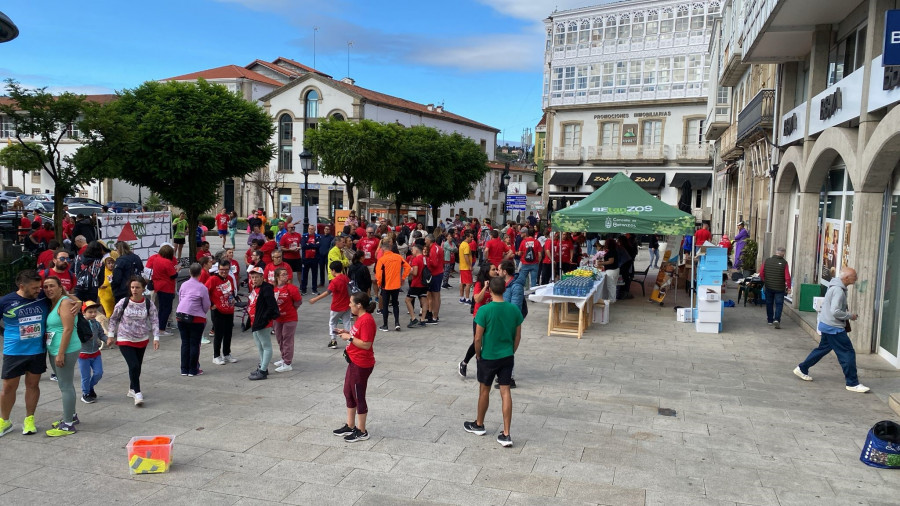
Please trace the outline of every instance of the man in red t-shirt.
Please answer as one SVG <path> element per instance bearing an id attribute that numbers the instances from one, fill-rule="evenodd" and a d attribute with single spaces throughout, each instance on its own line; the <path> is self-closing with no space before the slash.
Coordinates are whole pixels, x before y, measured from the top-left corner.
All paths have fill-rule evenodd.
<path id="1" fill-rule="evenodd" d="M 426 323 L 426 314 L 428 310 L 427 299 L 427 288 L 422 278 L 425 265 L 425 257 L 423 256 L 421 247 L 416 244 L 412 244 L 410 248 L 413 256 L 410 262 L 410 274 L 409 289 L 405 299 L 407 308 L 410 315 L 410 321 L 407 327 L 410 328 L 425 327 Z M 420 320 L 415 317 L 415 303 L 417 299 L 420 302 L 421 310 Z"/>
<path id="2" fill-rule="evenodd" d="M 283 253 L 277 250 L 271 253 L 271 263 L 266 263 L 264 270 L 264 279 L 274 286 L 277 286 L 274 271 L 278 268 L 285 268 L 287 272 L 289 283 L 293 276 L 293 271 L 290 265 L 282 261 Z"/>
<path id="3" fill-rule="evenodd" d="M 490 231 L 491 239 L 484 245 L 484 255 L 491 264 L 497 266 L 502 262 L 506 249 L 506 245 L 499 237 L 499 232 L 495 230 Z"/>
<path id="4" fill-rule="evenodd" d="M 57 250 L 54 257 L 54 265 L 52 268 L 41 270 L 40 273 L 42 280 L 52 277 L 59 279 L 61 285 L 67 292 L 71 293 L 75 286 L 75 278 L 69 270 L 69 263 L 71 260 L 67 251 L 63 250 Z"/>
<path id="5" fill-rule="evenodd" d="M 706 242 L 711 239 L 711 233 L 709 229 L 709 224 L 704 222 L 699 230 L 696 231 L 694 238 L 694 243 L 698 249 Z"/>
<path id="6" fill-rule="evenodd" d="M 298 285 L 301 281 L 300 277 L 302 270 L 301 249 L 302 235 L 295 230 L 296 223 L 291 223 L 287 228 L 287 232 L 282 237 L 279 244 L 282 252 L 284 260 L 291 268 L 297 276 Z"/>
<path id="7" fill-rule="evenodd" d="M 532 236 L 531 230 L 525 227 L 521 232 L 523 238 L 520 244 L 518 257 L 521 264 L 520 275 L 528 277 L 525 282 L 530 281 L 530 286 L 537 286 L 538 282 L 538 274 L 539 266 L 542 260 L 542 250 L 541 246 Z"/>
<path id="8" fill-rule="evenodd" d="M 377 259 L 377 254 L 380 244 L 380 240 L 375 235 L 375 230 L 374 226 L 369 226 L 366 230 L 366 236 L 360 239 L 357 243 L 357 250 L 363 252 L 363 257 L 362 262 L 368 269 L 371 277 L 373 280 L 375 276 L 374 269 Z M 374 287 L 370 287 L 370 290 L 374 290 Z"/>
<path id="9" fill-rule="evenodd" d="M 441 291 L 442 287 L 444 258 L 443 249 L 434 242 L 434 235 L 428 234 L 425 239 L 425 245 L 426 249 L 423 253 L 427 252 L 426 264 L 432 276 L 431 280 L 428 284 L 427 302 L 431 318 L 426 318 L 426 323 L 434 325 L 439 323 L 439 313 L 441 305 Z"/>
<path id="10" fill-rule="evenodd" d="M 260 247 L 260 250 L 263 254 L 263 261 L 267 264 L 272 263 L 272 253 L 278 248 L 278 244 L 274 238 L 274 233 L 270 230 L 266 230 L 264 234 L 266 238 L 266 242 Z"/>
<path id="11" fill-rule="evenodd" d="M 220 213 L 215 216 L 215 220 L 216 226 L 218 233 L 222 240 L 222 247 L 225 248 L 227 233 L 228 235 L 228 225 L 229 217 L 225 208 L 220 210 Z"/>
<path id="12" fill-rule="evenodd" d="M 212 253 L 209 250 L 210 246 L 207 241 L 202 241 L 199 246 L 196 255 L 196 260 L 198 261 L 202 258 L 207 256 L 211 257 Z"/>

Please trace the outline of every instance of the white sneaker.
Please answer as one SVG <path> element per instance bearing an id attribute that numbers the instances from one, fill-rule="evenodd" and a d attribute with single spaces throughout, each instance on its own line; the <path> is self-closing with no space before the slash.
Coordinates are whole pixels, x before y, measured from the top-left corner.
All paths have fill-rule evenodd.
<path id="1" fill-rule="evenodd" d="M 284 365 L 284 361 L 283 360 L 279 360 L 273 363 L 273 365 L 277 367 Z"/>
<path id="2" fill-rule="evenodd" d="M 810 375 L 802 373 L 798 365 L 793 371 L 794 375 L 805 381 L 812 381 L 813 379 Z"/>
<path id="3" fill-rule="evenodd" d="M 205 336 L 201 338 L 201 344 L 210 344 L 209 338 L 208 340 Z"/>
<path id="4" fill-rule="evenodd" d="M 848 391 L 860 393 L 866 393 L 870 391 L 870 388 L 865 386 L 862 384 L 858 384 L 855 386 L 845 386 Z"/>
<path id="5" fill-rule="evenodd" d="M 225 361 L 229 363 L 234 363 L 238 362 L 238 359 L 235 358 L 231 355 L 225 355 L 224 358 Z"/>
<path id="6" fill-rule="evenodd" d="M 218 357 L 214 357 L 212 361 L 214 365 L 224 365 L 226 362 L 224 358 L 220 356 Z"/>
<path id="7" fill-rule="evenodd" d="M 140 407 L 143 405 L 144 397 L 143 399 L 143 394 L 140 392 L 136 392 L 138 393 L 134 393 L 134 404 L 136 407 Z"/>
<path id="8" fill-rule="evenodd" d="M 292 371 L 292 366 L 289 364 L 283 364 L 281 365 L 274 370 L 277 372 L 285 372 Z"/>
<path id="9" fill-rule="evenodd" d="M 126 395 L 127 397 L 134 398 L 135 396 L 135 392 L 131 389 L 129 389 Z"/>
<path id="10" fill-rule="evenodd" d="M 159 333 L 160 338 L 161 337 L 168 337 L 173 335 L 174 334 L 165 330 L 164 330 Z"/>

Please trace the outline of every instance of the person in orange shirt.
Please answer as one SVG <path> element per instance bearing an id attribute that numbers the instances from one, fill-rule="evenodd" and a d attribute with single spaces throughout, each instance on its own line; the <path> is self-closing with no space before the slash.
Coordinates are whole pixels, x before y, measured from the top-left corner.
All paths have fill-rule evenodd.
<path id="1" fill-rule="evenodd" d="M 375 268 L 375 281 L 381 290 L 381 297 L 384 301 L 383 324 L 379 330 L 388 331 L 388 306 L 392 307 L 395 325 L 395 331 L 400 331 L 399 314 L 399 302 L 398 298 L 403 279 L 409 276 L 411 269 L 409 263 L 400 255 L 392 251 L 392 242 L 386 238 L 381 244 L 382 256 L 377 260 Z"/>

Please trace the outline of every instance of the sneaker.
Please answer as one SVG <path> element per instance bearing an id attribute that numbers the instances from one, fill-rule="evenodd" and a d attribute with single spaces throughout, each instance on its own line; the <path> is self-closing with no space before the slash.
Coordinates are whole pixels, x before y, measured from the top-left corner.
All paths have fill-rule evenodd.
<path id="1" fill-rule="evenodd" d="M 216 365 L 223 365 L 226 363 L 224 358 L 220 356 L 216 357 L 215 356 L 212 360 L 212 363 Z"/>
<path id="2" fill-rule="evenodd" d="M 89 393 L 89 396 L 93 398 L 95 401 L 98 397 L 98 396 L 94 390 L 95 389 L 91 389 Z"/>
<path id="3" fill-rule="evenodd" d="M 279 360 L 273 363 L 273 365 L 277 367 L 284 365 L 284 361 L 283 360 Z"/>
<path id="4" fill-rule="evenodd" d="M 355 431 L 355 428 L 351 428 L 345 423 L 342 427 L 333 431 L 333 435 L 342 437 L 350 435 Z"/>
<path id="5" fill-rule="evenodd" d="M 780 329 L 781 328 L 780 321 L 776 320 L 773 322 L 775 330 L 776 329 Z"/>
<path id="6" fill-rule="evenodd" d="M 769 326 L 773 326 L 773 322 L 767 322 L 768 327 Z"/>
<path id="7" fill-rule="evenodd" d="M 159 336 L 162 337 L 169 337 L 174 335 L 173 333 L 166 331 L 168 330 L 164 330 L 159 332 Z"/>
<path id="8" fill-rule="evenodd" d="M 354 442 L 368 440 L 369 438 L 368 432 L 363 432 L 358 429 L 354 429 L 353 433 L 344 437 L 345 442 Z"/>
<path id="9" fill-rule="evenodd" d="M 419 321 L 418 326 L 421 328 L 426 326 L 426 321 Z"/>
<path id="10" fill-rule="evenodd" d="M 270 331 L 270 335 L 274 335 L 275 333 L 274 329 Z"/>
<path id="11" fill-rule="evenodd" d="M 440 322 L 439 318 L 432 318 L 434 319 L 427 320 L 426 323 L 432 325 L 436 325 L 440 323 Z"/>
<path id="12" fill-rule="evenodd" d="M 211 341 L 204 336 L 204 337 L 201 338 L 201 344 L 210 344 Z"/>
<path id="13" fill-rule="evenodd" d="M 215 335 L 215 334 L 214 330 L 211 329 L 207 334 L 208 337 L 214 337 Z"/>
<path id="14" fill-rule="evenodd" d="M 845 386 L 848 391 L 859 393 L 866 393 L 870 391 L 870 388 L 865 386 L 862 384 L 858 384 L 854 386 Z"/>
<path id="15" fill-rule="evenodd" d="M 337 348 L 337 344 L 336 340 L 333 339 L 329 342 L 328 347 L 328 348 L 332 349 L 336 349 Z"/>
<path id="16" fill-rule="evenodd" d="M 313 290 L 312 293 L 313 296 L 318 296 L 319 294 L 320 293 L 316 290 Z"/>
<path id="17" fill-rule="evenodd" d="M 460 362 L 458 366 L 458 372 L 461 377 L 466 378 L 467 368 L 467 364 L 464 362 Z"/>
<path id="18" fill-rule="evenodd" d="M 87 404 L 95 403 L 95 399 L 93 398 L 88 394 L 83 394 L 81 397 L 81 401 Z"/>
<path id="19" fill-rule="evenodd" d="M 804 374 L 800 369 L 798 365 L 793 371 L 794 375 L 805 381 L 812 381 L 813 379 L 810 375 L 806 374 Z"/>
<path id="20" fill-rule="evenodd" d="M 137 407 L 141 407 L 143 406 L 144 398 L 142 393 L 141 392 L 137 392 L 135 393 L 134 394 L 134 405 Z"/>
<path id="21" fill-rule="evenodd" d="M 497 441 L 501 446 L 506 447 L 510 447 L 514 444 L 513 443 L 510 436 L 509 435 L 505 435 L 501 432 L 497 437 Z"/>
<path id="22" fill-rule="evenodd" d="M 478 425 L 476 421 L 471 422 L 467 421 L 464 424 L 464 428 L 466 431 L 480 436 L 485 434 L 486 432 L 484 425 Z"/>
<path id="23" fill-rule="evenodd" d="M 0 437 L 12 431 L 13 427 L 11 421 L 7 420 L 0 419 Z"/>
<path id="24" fill-rule="evenodd" d="M 261 369 L 257 369 L 249 375 L 248 379 L 252 381 L 259 380 L 263 380 L 267 379 L 268 373 L 267 371 L 262 371 Z"/>
<path id="25" fill-rule="evenodd" d="M 80 424 L 80 421 L 77 415 L 78 414 L 73 414 L 73 418 L 72 425 L 76 425 Z M 63 423 L 65 423 L 61 420 L 51 423 L 51 427 L 55 428 L 59 426 L 59 424 Z"/>
<path id="26" fill-rule="evenodd" d="M 460 304 L 465 304 L 467 303 L 467 299 L 465 298 L 459 298 L 459 300 L 458 300 Z"/>
<path id="27" fill-rule="evenodd" d="M 50 378 L 51 381 L 57 382 L 58 380 L 58 378 L 56 374 L 51 373 Z"/>
<path id="28" fill-rule="evenodd" d="M 289 364 L 283 364 L 281 365 L 275 369 L 275 371 L 281 373 L 281 372 L 285 372 L 292 371 L 292 366 Z"/>
<path id="29" fill-rule="evenodd" d="M 33 415 L 26 417 L 23 422 L 23 432 L 22 430 L 23 435 L 31 435 L 36 434 L 37 430 L 35 424 Z"/>
<path id="30" fill-rule="evenodd" d="M 386 332 L 390 331 L 387 325 L 383 325 L 379 327 L 379 330 Z"/>
<path id="31" fill-rule="evenodd" d="M 228 363 L 234 363 L 238 362 L 238 359 L 234 358 L 232 355 L 224 355 L 224 360 Z"/>
<path id="32" fill-rule="evenodd" d="M 189 375 L 187 374 L 189 373 L 183 372 L 182 371 L 181 376 L 185 376 L 185 377 Z"/>
<path id="33" fill-rule="evenodd" d="M 135 397 L 135 393 L 134 390 L 130 389 L 129 389 L 126 395 L 128 397 L 133 398 Z"/>
<path id="34" fill-rule="evenodd" d="M 75 423 L 69 424 L 62 422 L 58 422 L 54 424 L 54 427 L 46 431 L 46 435 L 50 437 L 58 437 L 65 436 L 76 433 L 77 431 L 74 426 Z"/>
<path id="35" fill-rule="evenodd" d="M 395 328 L 394 330 L 399 332 L 400 330 L 401 332 L 401 326 L 399 324 L 395 324 Z"/>
<path id="36" fill-rule="evenodd" d="M 417 319 L 412 319 L 407 326 L 407 328 L 417 328 L 419 325 L 419 320 Z"/>
<path id="37" fill-rule="evenodd" d="M 202 369 L 198 369 L 196 373 L 193 375 L 199 376 L 204 374 L 204 371 Z"/>
<path id="38" fill-rule="evenodd" d="M 301 296 L 305 296 L 304 297 L 308 295 L 308 292 L 304 290 L 305 291 L 301 291 Z"/>

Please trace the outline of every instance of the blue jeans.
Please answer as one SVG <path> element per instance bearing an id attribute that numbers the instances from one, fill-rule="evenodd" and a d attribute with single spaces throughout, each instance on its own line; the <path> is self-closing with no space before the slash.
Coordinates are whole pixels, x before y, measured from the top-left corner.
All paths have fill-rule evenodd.
<path id="1" fill-rule="evenodd" d="M 103 369 L 101 355 L 91 358 L 79 358 L 78 361 L 81 379 L 81 388 L 84 395 L 90 394 L 94 389 L 95 385 L 99 382 L 103 375 Z"/>
<path id="2" fill-rule="evenodd" d="M 767 317 L 767 322 L 771 323 L 774 321 L 780 321 L 784 303 L 785 291 L 775 291 L 765 288 L 765 297 Z"/>
<path id="3" fill-rule="evenodd" d="M 318 284 L 317 280 L 319 269 L 319 265 L 317 259 L 309 259 L 304 261 L 303 259 L 301 281 L 301 291 L 305 293 L 310 280 L 311 282 L 313 291 L 317 291 Z M 310 273 L 311 275 L 311 281 L 310 279 Z"/>
<path id="4" fill-rule="evenodd" d="M 657 248 L 651 248 L 649 249 L 650 257 L 650 265 L 654 267 L 658 267 L 659 255 L 659 249 Z"/>
<path id="5" fill-rule="evenodd" d="M 530 286 L 538 286 L 538 274 L 540 265 L 537 263 L 531 264 L 521 263 L 520 275 L 526 277 L 526 282 L 530 281 Z M 525 288 L 529 288 L 526 285 Z"/>
<path id="6" fill-rule="evenodd" d="M 851 387 L 859 384 L 855 358 L 855 351 L 847 333 L 843 332 L 835 334 L 830 334 L 823 332 L 818 347 L 811 351 L 807 358 L 799 364 L 799 368 L 802 373 L 808 374 L 809 369 L 817 363 L 833 349 L 841 366 L 845 377 L 846 385 Z"/>

